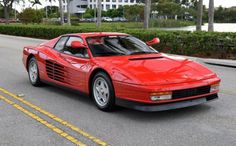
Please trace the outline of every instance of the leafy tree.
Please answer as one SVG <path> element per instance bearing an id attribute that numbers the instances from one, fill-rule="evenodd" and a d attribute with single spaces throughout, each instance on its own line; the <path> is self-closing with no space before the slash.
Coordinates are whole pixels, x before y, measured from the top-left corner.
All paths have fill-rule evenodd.
<path id="1" fill-rule="evenodd" d="M 9 22 L 8 19 L 9 21 L 9 15 L 12 8 L 12 5 L 14 1 L 20 1 L 18 0 L 0 0 L 1 3 L 3 3 L 4 15 L 5 20 L 6 18 L 6 24 L 10 23 Z"/>
<path id="2" fill-rule="evenodd" d="M 41 10 L 36 10 L 31 8 L 27 8 L 25 9 L 19 14 L 19 18 L 21 22 L 26 24 L 31 23 L 41 23 L 43 16 L 43 11 Z"/>
<path id="3" fill-rule="evenodd" d="M 43 9 L 43 10 L 45 13 L 47 9 L 48 10 L 47 13 L 49 18 L 56 18 L 60 17 L 59 11 L 59 7 L 55 6 L 45 6 Z"/>
<path id="4" fill-rule="evenodd" d="M 144 19 L 143 16 L 144 18 L 144 6 L 142 5 L 129 5 L 131 6 L 126 5 L 125 7 L 124 5 L 124 14 L 125 18 L 126 18 L 130 21 L 140 21 Z"/>

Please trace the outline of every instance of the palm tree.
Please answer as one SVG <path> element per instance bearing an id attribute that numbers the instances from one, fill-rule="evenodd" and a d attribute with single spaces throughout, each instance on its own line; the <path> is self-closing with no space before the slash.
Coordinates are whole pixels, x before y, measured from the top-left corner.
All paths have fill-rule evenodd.
<path id="1" fill-rule="evenodd" d="M 32 5 L 32 8 L 35 4 L 36 5 L 36 9 L 37 9 L 37 5 L 42 5 L 40 1 L 38 0 L 33 0 L 35 1 L 31 1 Z"/>
<path id="2" fill-rule="evenodd" d="M 209 20 L 208 21 L 208 30 L 209 32 L 213 32 L 214 30 L 214 0 L 209 0 L 209 4 L 208 15 Z"/>
<path id="3" fill-rule="evenodd" d="M 60 16 L 60 21 L 61 25 L 64 25 L 64 15 L 63 4 L 63 0 L 59 0 Z"/>
<path id="4" fill-rule="evenodd" d="M 151 9 L 151 0 L 145 0 L 144 15 L 144 28 L 147 29 L 149 28 L 149 21 Z"/>
<path id="5" fill-rule="evenodd" d="M 97 5 L 98 5 L 97 9 L 98 7 L 97 14 L 97 27 L 100 28 L 101 26 L 101 17 L 102 7 L 101 0 L 97 0 Z"/>
<path id="6" fill-rule="evenodd" d="M 201 31 L 202 29 L 201 30 L 202 23 L 203 9 L 203 0 L 199 0 L 198 5 L 197 21 L 196 31 L 197 29 L 197 31 Z"/>

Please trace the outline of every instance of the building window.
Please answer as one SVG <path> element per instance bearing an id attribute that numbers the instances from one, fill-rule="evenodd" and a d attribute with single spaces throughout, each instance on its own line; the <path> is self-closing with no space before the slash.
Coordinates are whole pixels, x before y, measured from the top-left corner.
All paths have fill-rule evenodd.
<path id="1" fill-rule="evenodd" d="M 134 3 L 134 0 L 130 0 L 130 3 Z"/>
<path id="2" fill-rule="evenodd" d="M 112 5 L 112 9 L 116 9 L 116 5 Z"/>
<path id="3" fill-rule="evenodd" d="M 89 1 L 92 2 L 92 0 Z"/>
<path id="4" fill-rule="evenodd" d="M 128 3 L 128 0 L 124 0 L 125 3 Z"/>
<path id="5" fill-rule="evenodd" d="M 118 5 L 118 8 L 121 8 L 122 6 L 123 5 Z"/>
<path id="6" fill-rule="evenodd" d="M 110 5 L 106 5 L 106 10 L 109 10 L 110 9 Z"/>
<path id="7" fill-rule="evenodd" d="M 106 0 L 106 2 L 110 2 L 110 0 Z"/>
<path id="8" fill-rule="evenodd" d="M 112 0 L 112 2 L 116 2 L 116 0 Z"/>
<path id="9" fill-rule="evenodd" d="M 119 0 L 119 2 L 122 2 L 122 0 Z"/>
<path id="10" fill-rule="evenodd" d="M 91 10 L 92 9 L 92 5 L 90 5 Z"/>

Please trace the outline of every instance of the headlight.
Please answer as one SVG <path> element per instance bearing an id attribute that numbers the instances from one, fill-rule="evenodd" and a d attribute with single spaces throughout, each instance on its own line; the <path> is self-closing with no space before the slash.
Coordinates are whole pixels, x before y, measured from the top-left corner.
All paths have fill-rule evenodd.
<path id="1" fill-rule="evenodd" d="M 211 85 L 210 93 L 211 92 L 219 91 L 219 84 L 220 83 Z"/>
<path id="2" fill-rule="evenodd" d="M 151 93 L 150 95 L 150 99 L 153 101 L 163 100 L 167 100 L 172 99 L 172 92 L 154 92 L 156 93 Z"/>

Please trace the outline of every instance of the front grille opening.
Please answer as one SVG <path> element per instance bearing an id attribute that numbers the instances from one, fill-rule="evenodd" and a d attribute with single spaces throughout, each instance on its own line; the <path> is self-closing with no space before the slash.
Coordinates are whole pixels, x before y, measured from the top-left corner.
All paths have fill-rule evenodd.
<path id="1" fill-rule="evenodd" d="M 212 87 L 208 86 L 201 86 L 203 87 L 192 88 L 180 90 L 173 91 L 172 94 L 172 99 L 175 99 L 188 97 L 200 95 L 210 93 L 210 88 Z"/>

